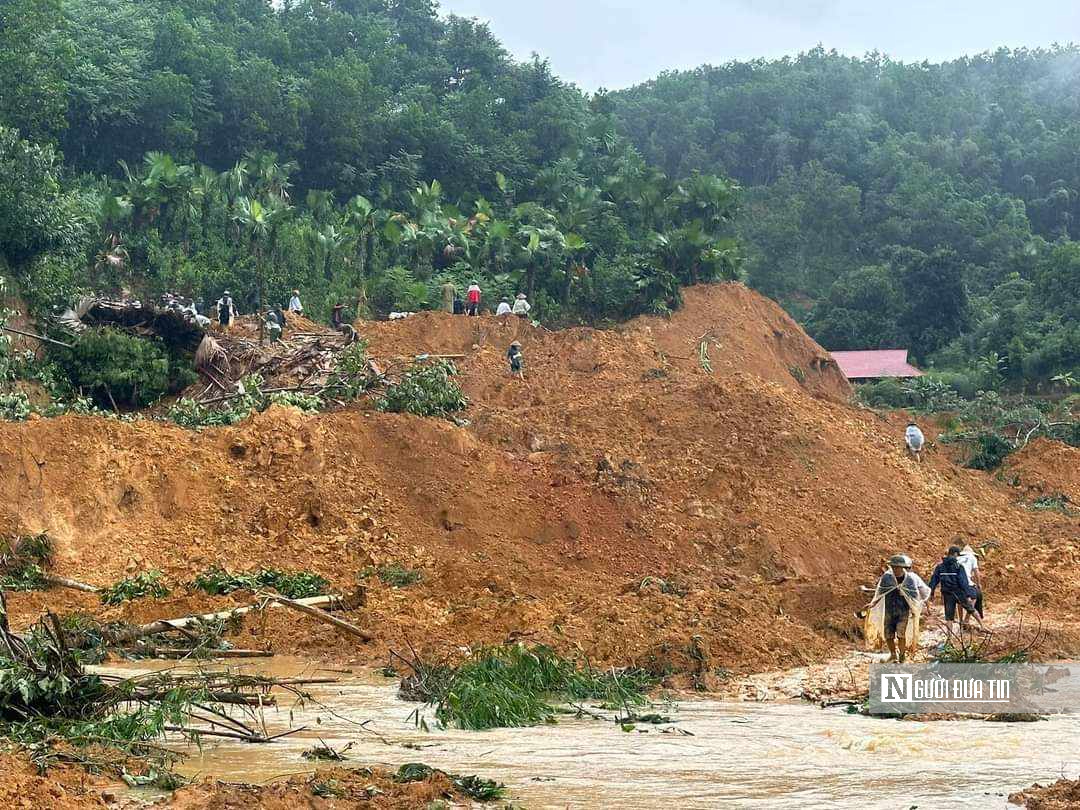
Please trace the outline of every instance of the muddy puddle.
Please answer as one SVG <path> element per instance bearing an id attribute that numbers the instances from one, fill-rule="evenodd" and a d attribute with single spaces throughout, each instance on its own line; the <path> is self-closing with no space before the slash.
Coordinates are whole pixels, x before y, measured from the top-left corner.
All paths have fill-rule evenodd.
<path id="1" fill-rule="evenodd" d="M 648 726 L 648 733 L 623 732 L 617 724 L 563 717 L 556 726 L 476 732 L 437 730 L 431 710 L 423 706 L 431 731 L 422 731 L 410 717 L 418 705 L 397 700 L 397 682 L 370 670 L 345 673 L 321 670 L 301 661 L 278 658 L 244 664 L 243 669 L 281 676 L 339 677 L 339 683 L 306 687 L 319 704 L 293 705 L 289 695 L 281 695 L 279 708 L 265 710 L 265 722 L 271 733 L 306 724 L 307 730 L 267 745 L 205 740 L 202 751 L 176 743 L 190 755 L 180 769 L 188 775 L 207 775 L 227 781 L 259 782 L 314 769 L 299 754 L 320 740 L 337 749 L 352 743 L 348 756 L 352 764 L 394 766 L 419 761 L 450 771 L 498 779 L 509 785 L 513 801 L 529 808 L 691 808 L 922 807 L 1005 807 L 1007 794 L 1032 784 L 1080 774 L 1080 718 L 1058 717 L 1039 723 L 1002 724 L 971 721 L 924 723 L 870 719 L 798 703 L 748 704 L 689 700 L 662 709 L 686 735 Z M 150 663 L 106 668 L 116 674 L 131 674 L 164 667 Z"/>

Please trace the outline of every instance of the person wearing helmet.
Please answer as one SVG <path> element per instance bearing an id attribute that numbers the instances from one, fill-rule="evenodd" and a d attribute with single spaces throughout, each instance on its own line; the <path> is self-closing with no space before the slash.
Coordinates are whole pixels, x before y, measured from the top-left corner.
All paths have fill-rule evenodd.
<path id="1" fill-rule="evenodd" d="M 875 598 L 867 608 L 871 609 L 883 602 L 884 612 L 884 637 L 890 653 L 889 661 L 903 663 L 909 650 L 914 648 L 918 641 L 917 633 L 908 634 L 908 625 L 913 612 L 920 613 L 923 605 L 930 598 L 930 588 L 912 569 L 913 564 L 911 558 L 904 554 L 895 554 L 888 559 L 888 568 L 878 581 Z"/>
<path id="2" fill-rule="evenodd" d="M 524 379 L 523 372 L 523 364 L 524 360 L 520 342 L 514 340 L 510 346 L 507 355 L 510 365 L 511 374 L 516 376 L 522 380 Z"/>
<path id="3" fill-rule="evenodd" d="M 299 295 L 299 290 L 294 289 L 288 305 L 288 311 L 291 313 L 302 314 L 303 308 Z"/>

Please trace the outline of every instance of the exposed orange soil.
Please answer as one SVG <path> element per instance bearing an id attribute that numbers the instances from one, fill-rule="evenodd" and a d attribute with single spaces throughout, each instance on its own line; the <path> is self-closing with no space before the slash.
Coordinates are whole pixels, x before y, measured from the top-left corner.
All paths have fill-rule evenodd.
<path id="1" fill-rule="evenodd" d="M 1010 458 L 1006 466 L 1006 475 L 1016 475 L 1019 479 L 1018 486 L 1033 499 L 1042 496 L 1064 495 L 1080 509 L 1080 449 L 1044 439 L 1037 439 L 1027 447 Z"/>
<path id="2" fill-rule="evenodd" d="M 0 425 L 0 532 L 49 532 L 57 542 L 56 573 L 102 585 L 143 568 L 159 567 L 177 584 L 213 563 L 238 570 L 261 565 L 315 570 L 347 590 L 365 566 L 395 562 L 424 571 L 421 584 L 395 591 L 371 579 L 368 603 L 348 616 L 377 637 L 365 645 L 282 610 L 249 621 L 239 643 L 342 660 L 380 662 L 409 640 L 420 649 L 452 650 L 462 645 L 519 638 L 586 655 L 597 663 L 636 664 L 681 672 L 768 670 L 823 658 L 853 643 L 851 611 L 864 601 L 857 586 L 873 582 L 883 557 L 900 549 L 912 554 L 925 575 L 949 541 L 997 539 L 1001 546 L 984 565 L 989 607 L 1005 596 L 1052 616 L 1068 616 L 1080 591 L 1068 565 L 1080 562 L 1077 518 L 1022 509 L 1013 488 L 931 451 L 921 467 L 902 452 L 902 423 L 849 405 L 849 387 L 827 356 L 779 307 L 738 284 L 689 289 L 685 308 L 670 319 L 640 318 L 616 330 L 545 331 L 514 317 L 469 319 L 437 313 L 357 326 L 382 364 L 424 353 L 467 355 L 458 364 L 469 399 L 468 425 L 353 409 L 314 416 L 276 407 L 238 426 L 193 433 L 167 424 L 74 417 Z M 10 595 L 14 623 L 25 625 L 45 607 L 91 610 L 108 618 L 140 621 L 232 606 L 246 600 L 184 593 L 181 587 L 173 597 L 102 610 L 91 596 L 65 591 Z M 504 353 L 513 338 L 523 342 L 526 381 L 510 377 Z M 646 576 L 678 581 L 687 594 L 666 593 Z M 712 374 L 699 363 L 700 341 L 708 340 Z M 1029 447 L 1030 457 L 1058 452 L 1049 444 Z M 1076 652 L 1062 637 L 1055 652 Z"/>

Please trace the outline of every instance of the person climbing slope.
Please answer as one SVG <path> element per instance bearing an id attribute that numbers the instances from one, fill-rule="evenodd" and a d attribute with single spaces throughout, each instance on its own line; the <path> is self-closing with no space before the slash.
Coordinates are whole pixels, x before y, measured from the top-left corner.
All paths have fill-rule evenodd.
<path id="1" fill-rule="evenodd" d="M 865 620 L 864 631 L 868 646 L 872 649 L 879 649 L 883 640 L 890 651 L 889 661 L 903 663 L 908 655 L 918 649 L 921 615 L 931 593 L 926 583 L 913 571 L 911 558 L 903 554 L 896 554 L 888 559 L 889 569 L 884 572 L 878 582 L 874 597 L 864 614 Z"/>
<path id="2" fill-rule="evenodd" d="M 510 346 L 507 355 L 510 365 L 511 374 L 516 376 L 522 380 L 524 379 L 523 368 L 524 359 L 520 342 L 514 340 Z"/>
<path id="3" fill-rule="evenodd" d="M 908 450 L 919 463 L 921 463 L 921 454 L 925 444 L 925 436 L 915 422 L 909 422 L 905 432 L 905 442 Z"/>
<path id="4" fill-rule="evenodd" d="M 512 309 L 508 299 L 504 297 L 501 300 L 496 311 L 496 316 L 500 317 L 512 314 Z"/>
<path id="5" fill-rule="evenodd" d="M 466 300 L 468 316 L 478 316 L 481 302 L 481 289 L 476 281 L 473 281 L 467 291 Z"/>
<path id="6" fill-rule="evenodd" d="M 982 622 L 975 609 L 975 592 L 970 583 L 964 567 L 958 559 L 962 551 L 959 546 L 954 545 L 949 547 L 947 554 L 935 568 L 930 579 L 930 595 L 931 601 L 935 591 L 940 587 L 948 631 L 953 632 L 952 623 L 959 618 L 960 628 L 964 626 L 965 615 L 973 617 L 978 625 L 982 628 Z M 962 612 L 957 618 L 957 608 Z"/>

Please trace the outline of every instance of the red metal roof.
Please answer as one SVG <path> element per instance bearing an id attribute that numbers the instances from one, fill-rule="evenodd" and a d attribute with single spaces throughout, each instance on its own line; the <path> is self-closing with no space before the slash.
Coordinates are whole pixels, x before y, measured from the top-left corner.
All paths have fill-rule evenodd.
<path id="1" fill-rule="evenodd" d="M 832 356 L 848 379 L 884 378 L 893 377 L 905 378 L 923 376 L 923 372 L 908 363 L 908 351 L 903 349 L 895 350 L 847 351 L 831 352 Z"/>

